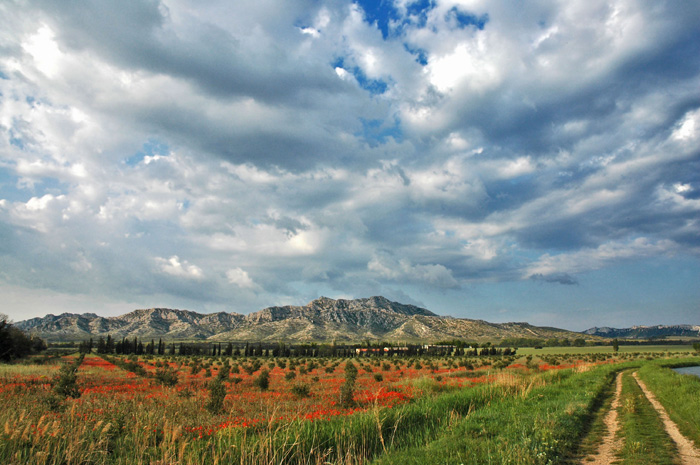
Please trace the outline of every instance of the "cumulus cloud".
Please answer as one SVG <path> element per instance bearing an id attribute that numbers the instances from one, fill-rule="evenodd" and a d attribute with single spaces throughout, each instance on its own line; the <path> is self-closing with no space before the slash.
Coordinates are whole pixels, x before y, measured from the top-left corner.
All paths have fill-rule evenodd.
<path id="1" fill-rule="evenodd" d="M 579 274 L 656 257 L 700 257 L 700 148 L 700 108 L 697 97 L 700 68 L 697 56 L 700 8 L 696 3 L 598 1 L 542 2 L 515 9 L 507 2 L 381 2 L 377 7 L 361 2 L 194 3 L 187 0 L 145 0 L 116 5 L 89 2 L 79 5 L 43 1 L 0 5 L 0 281 L 14 290 L 38 291 L 85 296 L 86 301 L 158 299 L 176 304 L 181 300 L 199 309 L 248 311 L 273 303 L 303 303 L 318 294 L 384 293 L 428 305 L 448 295 L 456 305 L 482 284 L 550 282 L 574 284 Z"/>
<path id="2" fill-rule="evenodd" d="M 248 288 L 248 289 L 256 287 L 255 283 L 250 277 L 248 273 L 240 268 L 234 268 L 227 271 L 226 275 L 228 282 L 237 286 L 241 288 Z"/>
<path id="3" fill-rule="evenodd" d="M 192 279 L 199 280 L 203 278 L 203 274 L 202 269 L 195 265 L 189 263 L 185 260 L 181 262 L 179 256 L 175 255 L 167 259 L 156 256 L 155 260 L 160 270 L 166 274 L 187 279 Z"/>
<path id="4" fill-rule="evenodd" d="M 407 258 L 397 260 L 386 254 L 377 254 L 369 262 L 367 267 L 370 272 L 376 273 L 379 277 L 394 281 L 408 281 L 430 286 L 435 286 L 439 288 L 454 288 L 459 286 L 451 271 L 443 265 L 437 264 L 413 265 Z"/>

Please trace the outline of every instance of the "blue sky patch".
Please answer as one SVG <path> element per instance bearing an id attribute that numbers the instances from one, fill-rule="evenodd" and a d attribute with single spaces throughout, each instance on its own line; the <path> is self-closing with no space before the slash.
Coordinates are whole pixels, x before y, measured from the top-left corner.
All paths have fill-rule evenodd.
<path id="1" fill-rule="evenodd" d="M 483 30 L 486 24 L 489 20 L 488 14 L 477 16 L 467 12 L 462 11 L 455 6 L 447 12 L 446 20 L 454 19 L 460 29 L 464 29 L 468 27 L 474 27 L 479 30 Z"/>
<path id="2" fill-rule="evenodd" d="M 356 0 L 356 4 L 360 5 L 365 13 L 366 21 L 370 24 L 376 24 L 379 29 L 382 33 L 383 38 L 386 39 L 390 34 L 389 25 L 391 21 L 395 21 L 399 19 L 398 12 L 393 6 L 392 2 L 385 0 Z"/>
<path id="3" fill-rule="evenodd" d="M 425 50 L 417 47 L 413 47 L 408 44 L 404 44 L 404 48 L 415 57 L 415 61 L 425 67 L 428 63 L 428 52 Z"/>
<path id="4" fill-rule="evenodd" d="M 368 78 L 361 68 L 355 65 L 346 65 L 344 58 L 340 57 L 332 63 L 333 68 L 341 68 L 352 74 L 362 88 L 368 91 L 373 95 L 379 95 L 385 93 L 388 88 L 388 83 L 381 79 L 377 80 Z"/>
<path id="5" fill-rule="evenodd" d="M 150 139 L 144 143 L 141 149 L 137 152 L 123 161 L 129 166 L 135 166 L 142 162 L 146 156 L 153 156 L 157 155 L 166 156 L 170 153 L 170 147 L 157 139 Z"/>
<path id="6" fill-rule="evenodd" d="M 401 141 L 403 138 L 400 122 L 397 118 L 394 121 L 392 125 L 388 120 L 374 119 L 370 119 L 360 118 L 362 125 L 362 130 L 361 134 L 358 134 L 368 141 L 373 145 L 386 142 L 386 139 L 390 137 L 397 141 Z"/>

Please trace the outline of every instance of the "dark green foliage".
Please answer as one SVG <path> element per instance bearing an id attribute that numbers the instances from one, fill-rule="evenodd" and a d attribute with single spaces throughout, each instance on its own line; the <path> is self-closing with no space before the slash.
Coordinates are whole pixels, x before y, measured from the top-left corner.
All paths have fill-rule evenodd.
<path id="1" fill-rule="evenodd" d="M 174 386 L 177 384 L 178 380 L 177 372 L 169 367 L 165 366 L 157 369 L 155 373 L 155 378 L 156 382 L 162 385 L 167 386 Z"/>
<path id="2" fill-rule="evenodd" d="M 294 395 L 301 398 L 302 397 L 308 397 L 310 394 L 310 387 L 308 384 L 304 383 L 298 383 L 293 386 L 292 385 L 291 391 Z"/>
<path id="3" fill-rule="evenodd" d="M 46 349 L 46 343 L 41 339 L 37 337 L 30 337 L 18 329 L 8 322 L 7 316 L 0 314 L 0 362 L 8 362 L 12 360 L 26 356 L 33 352 L 38 352 Z"/>
<path id="4" fill-rule="evenodd" d="M 230 370 L 229 372 L 230 368 L 229 365 L 223 365 L 219 371 L 217 377 L 218 379 L 223 380 L 227 380 L 229 376 Z"/>
<path id="5" fill-rule="evenodd" d="M 206 409 L 213 414 L 218 414 L 222 412 L 224 408 L 224 401 L 226 394 L 226 388 L 222 379 L 217 377 L 209 383 L 209 400 L 205 406 Z"/>
<path id="6" fill-rule="evenodd" d="M 257 387 L 262 391 L 266 391 L 269 387 L 269 371 L 265 369 L 261 371 L 258 377 L 253 380 L 253 385 Z"/>
<path id="7" fill-rule="evenodd" d="M 292 371 L 285 373 L 285 380 L 289 381 L 295 379 L 296 377 L 296 372 Z"/>
<path id="8" fill-rule="evenodd" d="M 53 392 L 58 396 L 65 399 L 69 397 L 74 398 L 79 398 L 81 394 L 77 382 L 77 372 L 84 359 L 85 355 L 84 353 L 78 357 L 74 363 L 67 363 L 62 366 L 53 384 Z"/>
<path id="9" fill-rule="evenodd" d="M 350 361 L 348 361 L 345 366 L 346 378 L 344 384 L 341 386 L 339 404 L 343 408 L 351 408 L 355 406 L 354 394 L 355 388 L 355 383 L 357 375 L 357 367 Z"/>

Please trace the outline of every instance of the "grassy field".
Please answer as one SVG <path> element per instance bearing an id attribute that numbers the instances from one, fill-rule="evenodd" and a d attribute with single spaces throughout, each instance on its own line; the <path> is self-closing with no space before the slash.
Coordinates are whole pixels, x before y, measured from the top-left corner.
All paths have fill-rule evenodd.
<path id="1" fill-rule="evenodd" d="M 78 368 L 72 356 L 51 364 L 0 365 L 0 400 L 5 408 L 0 411 L 0 464 L 133 464 L 284 463 L 313 464 L 511 463 L 524 464 L 566 463 L 581 454 L 595 429 L 595 420 L 608 401 L 612 379 L 618 370 L 634 368 L 659 391 L 659 400 L 675 405 L 674 417 L 687 422 L 686 429 L 697 429 L 698 385 L 681 377 L 679 387 L 668 401 L 661 386 L 675 375 L 661 363 L 647 360 L 648 353 L 637 357 L 620 354 L 619 358 L 553 354 L 544 356 L 550 363 L 527 357 L 390 359 L 294 359 L 158 356 L 101 358 L 89 354 Z M 77 398 L 58 396 L 57 379 L 60 367 L 63 374 L 76 367 Z M 657 354 L 665 364 L 683 362 L 662 352 Z M 221 406 L 212 408 L 217 383 L 221 388 Z M 682 406 L 685 396 L 694 397 L 689 409 Z M 646 430 L 647 418 L 637 430 Z M 684 363 L 700 363 L 696 357 Z"/>
<path id="2" fill-rule="evenodd" d="M 543 347 L 542 349 L 528 348 L 522 348 L 518 349 L 518 355 L 570 355 L 593 354 L 614 354 L 613 346 L 587 346 L 585 347 Z M 661 353 L 680 354 L 690 355 L 694 353 L 692 345 L 619 345 L 619 353 L 646 353 L 657 354 Z"/>

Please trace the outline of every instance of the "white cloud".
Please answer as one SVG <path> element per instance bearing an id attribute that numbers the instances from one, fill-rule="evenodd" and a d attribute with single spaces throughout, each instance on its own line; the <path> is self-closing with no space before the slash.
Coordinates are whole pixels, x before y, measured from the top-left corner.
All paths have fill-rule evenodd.
<path id="1" fill-rule="evenodd" d="M 407 259 L 396 260 L 391 257 L 384 254 L 377 254 L 367 264 L 368 270 L 378 275 L 379 277 L 394 281 L 409 281 L 418 283 L 423 285 L 434 286 L 441 288 L 456 288 L 460 285 L 453 276 L 451 271 L 443 265 L 437 264 L 414 265 Z"/>
<path id="2" fill-rule="evenodd" d="M 185 260 L 181 262 L 179 257 L 176 254 L 167 259 L 160 257 L 156 257 L 155 260 L 161 272 L 177 277 L 189 279 L 200 280 L 204 278 L 204 275 L 202 269 L 195 265 L 189 263 Z"/>
<path id="3" fill-rule="evenodd" d="M 226 272 L 226 276 L 229 283 L 233 284 L 241 288 L 249 289 L 257 287 L 254 282 L 250 277 L 249 273 L 238 267 L 236 268 L 230 269 Z"/>
<path id="4" fill-rule="evenodd" d="M 613 241 L 605 243 L 594 249 L 584 249 L 570 253 L 564 253 L 555 255 L 545 254 L 526 269 L 525 278 L 529 278 L 538 275 L 548 276 L 558 274 L 578 273 L 595 270 L 621 261 L 659 256 L 667 256 L 678 252 L 678 245 L 669 240 L 652 241 L 644 237 L 640 237 L 630 241 Z"/>
<path id="5" fill-rule="evenodd" d="M 433 1 L 424 16 L 402 17 L 390 24 L 388 38 L 352 2 L 212 3 L 201 5 L 177 0 L 168 2 L 168 15 L 153 2 L 135 2 L 132 8 L 97 3 L 75 8 L 51 3 L 3 5 L 0 24 L 0 208 L 0 279 L 21 286 L 143 299 L 156 294 L 211 308 L 234 301 L 246 309 L 310 294 L 325 286 L 337 294 L 382 291 L 405 296 L 430 290 L 458 289 L 461 283 L 513 281 L 538 273 L 565 281 L 568 275 L 676 250 L 697 257 L 700 113 L 697 104 L 698 73 L 693 45 L 685 38 L 697 36 L 697 4 L 649 7 L 637 2 L 580 1 L 531 3 L 519 9 L 498 1 Z M 452 7 L 483 21 L 483 27 L 458 25 Z M 372 80 L 382 81 L 386 92 L 370 92 Z M 409 2 L 396 2 L 397 15 L 407 14 Z"/>

